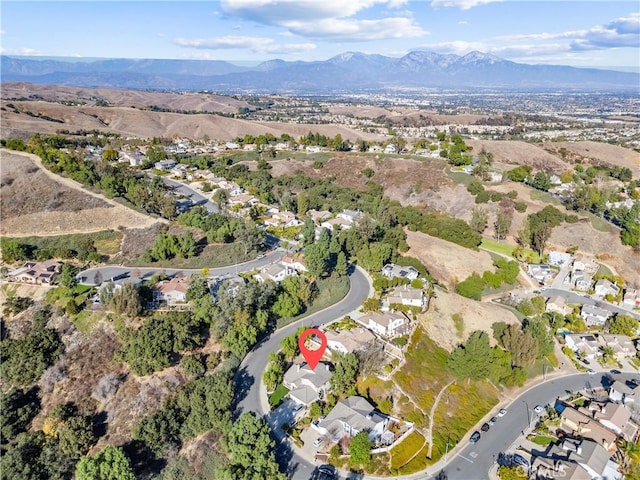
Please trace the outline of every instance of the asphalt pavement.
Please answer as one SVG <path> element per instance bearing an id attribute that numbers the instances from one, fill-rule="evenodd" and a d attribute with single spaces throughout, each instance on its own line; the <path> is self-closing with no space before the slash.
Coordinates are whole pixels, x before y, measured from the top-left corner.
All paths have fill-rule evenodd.
<path id="1" fill-rule="evenodd" d="M 195 205 L 201 205 L 205 207 L 209 213 L 218 213 L 219 209 L 212 201 L 207 198 L 190 187 L 180 182 L 170 179 L 164 176 L 162 178 L 165 184 L 173 188 L 189 198 Z"/>

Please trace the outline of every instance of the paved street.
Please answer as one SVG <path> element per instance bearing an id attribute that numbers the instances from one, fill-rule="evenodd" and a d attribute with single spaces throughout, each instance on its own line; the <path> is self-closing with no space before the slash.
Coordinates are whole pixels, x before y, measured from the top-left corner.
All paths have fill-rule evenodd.
<path id="1" fill-rule="evenodd" d="M 168 178 L 163 176 L 163 180 L 165 184 L 174 188 L 183 194 L 190 198 L 193 203 L 198 205 L 202 205 L 206 208 L 208 212 L 213 213 L 218 213 L 218 207 L 211 201 L 201 194 L 196 191 L 190 187 L 182 183 Z"/>

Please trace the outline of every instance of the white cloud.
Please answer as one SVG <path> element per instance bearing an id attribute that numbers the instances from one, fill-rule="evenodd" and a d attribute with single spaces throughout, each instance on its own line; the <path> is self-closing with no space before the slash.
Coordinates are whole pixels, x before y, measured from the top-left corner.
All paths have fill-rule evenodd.
<path id="1" fill-rule="evenodd" d="M 47 53 L 31 48 L 27 47 L 13 48 L 8 48 L 0 47 L 0 54 L 5 55 L 29 56 L 43 56 L 47 55 Z"/>
<path id="2" fill-rule="evenodd" d="M 465 20 L 462 20 L 457 22 L 459 25 L 468 25 L 469 23 L 469 22 Z"/>
<path id="3" fill-rule="evenodd" d="M 458 8 L 462 10 L 467 10 L 477 6 L 490 3 L 500 2 L 504 0 L 432 0 L 430 4 L 432 8 Z"/>
<path id="4" fill-rule="evenodd" d="M 4 30 L 0 30 L 0 35 L 5 35 L 7 32 Z"/>
<path id="5" fill-rule="evenodd" d="M 264 37 L 236 36 L 221 36 L 223 37 L 201 38 L 195 38 L 191 39 L 183 38 L 177 38 L 173 40 L 175 44 L 182 47 L 210 50 L 244 49 L 256 53 L 288 54 L 306 51 L 316 48 L 316 45 L 312 43 L 292 43 L 278 44 L 272 38 Z"/>
<path id="6" fill-rule="evenodd" d="M 291 34 L 333 41 L 361 41 L 397 38 L 409 38 L 423 36 L 429 34 L 411 18 L 411 12 L 400 8 L 407 4 L 407 0 L 290 0 L 221 0 L 221 8 L 228 15 L 267 25 L 285 27 Z M 383 6 L 397 10 L 394 16 L 369 19 L 353 18 L 356 14 L 375 6 Z"/>
<path id="7" fill-rule="evenodd" d="M 402 17 L 392 17 L 376 20 L 356 20 L 326 19 L 313 22 L 288 22 L 286 25 L 293 34 L 314 38 L 321 38 L 344 42 L 419 37 L 429 34 L 410 19 Z"/>

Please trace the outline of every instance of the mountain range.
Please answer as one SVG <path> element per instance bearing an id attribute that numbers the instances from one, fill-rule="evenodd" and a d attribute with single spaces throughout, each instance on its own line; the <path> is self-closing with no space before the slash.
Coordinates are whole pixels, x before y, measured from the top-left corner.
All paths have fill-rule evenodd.
<path id="1" fill-rule="evenodd" d="M 640 73 L 550 65 L 532 65 L 513 62 L 480 52 L 472 52 L 463 56 L 422 51 L 413 51 L 400 58 L 354 52 L 346 52 L 324 61 L 295 61 L 271 60 L 252 67 L 240 66 L 224 61 L 149 59 L 102 59 L 98 60 L 66 59 L 34 59 L 30 57 L 0 56 L 0 81 L 5 82 L 25 82 L 90 87 L 104 87 L 136 89 L 194 91 L 206 90 L 227 93 L 249 92 L 260 93 L 314 93 L 376 91 L 413 88 L 428 88 L 461 90 L 466 89 L 559 90 L 613 90 L 638 91 L 640 83 Z"/>

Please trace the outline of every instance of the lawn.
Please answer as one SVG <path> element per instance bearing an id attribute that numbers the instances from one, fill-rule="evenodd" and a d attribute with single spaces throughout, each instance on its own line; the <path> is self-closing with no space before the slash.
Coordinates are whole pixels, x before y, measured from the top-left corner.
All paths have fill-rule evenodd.
<path id="1" fill-rule="evenodd" d="M 542 446 L 546 446 L 555 442 L 558 440 L 557 438 L 548 436 L 541 435 L 537 435 L 530 438 L 530 441 L 538 445 Z"/>
<path id="2" fill-rule="evenodd" d="M 541 201 L 547 204 L 556 205 L 556 206 L 561 205 L 561 201 L 550 193 L 532 188 L 530 191 L 530 196 L 531 200 L 537 201 Z"/>
<path id="3" fill-rule="evenodd" d="M 616 227 L 609 222 L 594 214 L 589 212 L 582 213 L 589 218 L 592 226 L 596 230 L 601 232 L 610 233 L 615 233 L 619 231 Z"/>
<path id="4" fill-rule="evenodd" d="M 276 408 L 282 401 L 289 391 L 289 389 L 282 384 L 280 384 L 269 397 L 269 403 L 272 408 Z"/>
<path id="5" fill-rule="evenodd" d="M 463 172 L 458 172 L 447 169 L 446 172 L 449 177 L 457 184 L 461 184 L 467 186 L 476 178 L 472 175 L 467 174 Z"/>
<path id="6" fill-rule="evenodd" d="M 516 247 L 513 245 L 495 240 L 489 238 L 483 237 L 480 247 L 489 251 L 497 253 L 511 257 Z"/>
<path id="7" fill-rule="evenodd" d="M 426 443 L 423 448 L 418 453 L 411 461 L 400 468 L 398 473 L 402 475 L 406 475 L 418 472 L 424 470 L 430 463 L 427 457 L 428 449 L 429 448 Z"/>
<path id="8" fill-rule="evenodd" d="M 73 323 L 78 330 L 83 334 L 89 334 L 94 327 L 104 314 L 99 312 L 92 312 L 87 310 L 83 310 L 76 316 L 72 320 Z"/>
<path id="9" fill-rule="evenodd" d="M 390 463 L 392 471 L 395 471 L 399 469 L 409 462 L 422 448 L 425 444 L 425 440 L 423 436 L 416 431 L 413 431 L 398 445 L 391 449 L 390 453 L 391 457 L 391 463 Z"/>

